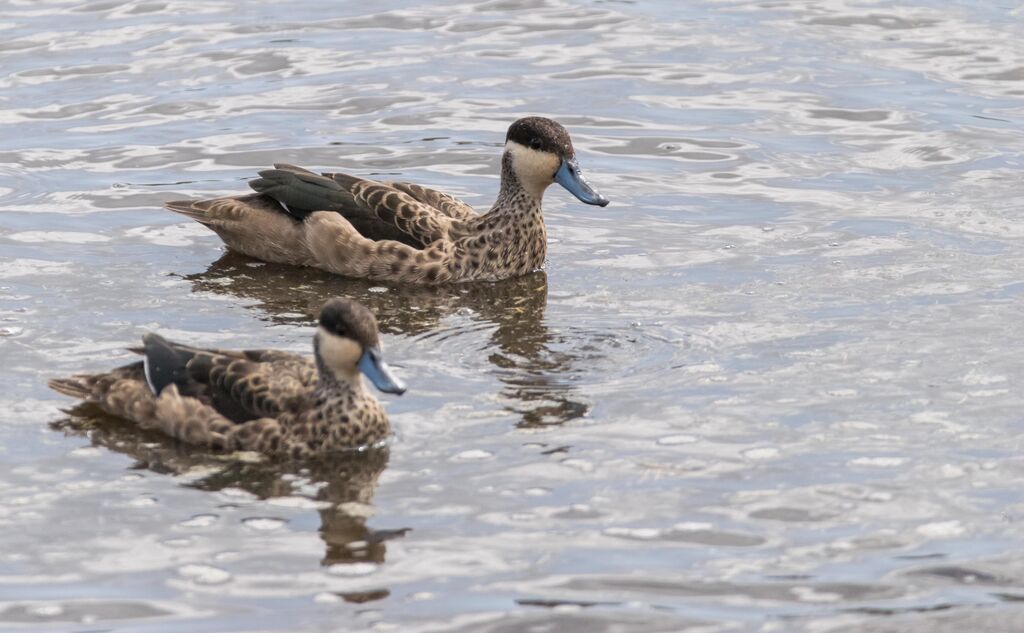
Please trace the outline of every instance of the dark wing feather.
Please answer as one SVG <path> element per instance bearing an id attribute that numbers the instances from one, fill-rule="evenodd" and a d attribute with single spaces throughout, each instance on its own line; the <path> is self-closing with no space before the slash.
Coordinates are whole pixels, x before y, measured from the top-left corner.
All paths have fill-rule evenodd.
<path id="1" fill-rule="evenodd" d="M 275 168 L 259 172 L 260 177 L 248 183 L 254 190 L 270 197 L 282 204 L 282 211 L 301 222 L 316 211 L 334 211 L 341 214 L 365 237 L 375 240 L 395 240 L 419 249 L 423 243 L 402 230 L 393 223 L 382 219 L 353 196 L 349 186 L 361 180 L 342 174 L 319 175 L 301 168 L 285 164 L 276 164 Z"/>
<path id="2" fill-rule="evenodd" d="M 143 336 L 144 372 L 146 382 L 155 395 L 159 395 L 165 387 L 171 384 L 177 384 L 181 393 L 187 393 L 191 391 L 187 365 L 196 352 L 180 347 L 176 347 L 165 339 L 154 333 L 148 333 Z"/>
<path id="3" fill-rule="evenodd" d="M 254 180 L 249 183 L 251 188 L 258 192 L 269 196 L 286 206 L 284 211 L 299 220 L 304 220 L 310 213 L 321 210 L 333 210 L 342 212 L 346 209 L 355 206 L 352 195 L 330 178 L 291 166 L 281 164 L 272 169 L 259 171 L 260 178 Z"/>
<path id="4" fill-rule="evenodd" d="M 163 339 L 164 343 L 169 345 L 179 352 L 191 356 L 198 354 L 207 354 L 240 359 L 245 359 L 257 362 L 269 362 L 284 361 L 305 362 L 305 358 L 295 353 L 272 349 L 231 350 L 216 348 L 200 348 Z M 145 346 L 128 347 L 127 350 L 140 355 L 145 354 Z"/>
<path id="5" fill-rule="evenodd" d="M 129 349 L 146 356 L 144 363 L 138 363 L 139 369 L 146 365 L 147 369 L 138 372 L 139 378 L 152 385 L 158 393 L 170 384 L 176 384 L 181 395 L 194 397 L 211 406 L 228 419 L 240 423 L 262 417 L 272 416 L 300 405 L 317 384 L 318 376 L 315 366 L 309 359 L 293 353 L 278 350 L 258 349 L 242 351 L 195 347 L 166 340 L 155 334 L 147 334 L 144 338 L 144 347 Z"/>

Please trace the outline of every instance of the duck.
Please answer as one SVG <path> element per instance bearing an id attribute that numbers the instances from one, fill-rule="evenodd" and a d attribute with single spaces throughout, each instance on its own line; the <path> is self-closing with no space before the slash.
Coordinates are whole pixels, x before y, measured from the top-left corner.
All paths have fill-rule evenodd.
<path id="1" fill-rule="evenodd" d="M 610 202 L 583 177 L 569 133 L 562 125 L 548 118 L 532 116 L 518 119 L 508 127 L 501 162 L 501 181 L 497 199 L 487 212 L 477 213 L 470 205 L 450 195 L 415 183 L 370 180 L 343 173 L 318 173 L 280 162 L 248 183 L 255 193 L 204 200 L 181 200 L 164 203 L 168 210 L 187 216 L 214 231 L 231 250 L 268 262 L 319 268 L 346 277 L 378 281 L 426 285 L 497 280 L 523 275 L 542 268 L 547 252 L 547 236 L 542 210 L 543 193 L 556 182 L 585 204 L 604 207 Z"/>
<path id="2" fill-rule="evenodd" d="M 81 374 L 49 380 L 49 386 L 58 392 L 98 406 L 103 412 L 132 422 L 144 429 L 154 430 L 191 445 L 218 451 L 251 451 L 278 458 L 303 459 L 342 450 L 380 445 L 390 433 L 389 421 L 380 402 L 364 384 L 364 375 L 382 392 L 401 395 L 407 388 L 383 360 L 377 322 L 371 311 L 356 301 L 335 297 L 322 306 L 313 340 L 313 358 L 278 350 L 235 351 L 194 347 L 170 341 L 152 332 L 143 336 L 143 346 L 129 349 L 143 356 L 142 360 L 101 373 Z"/>

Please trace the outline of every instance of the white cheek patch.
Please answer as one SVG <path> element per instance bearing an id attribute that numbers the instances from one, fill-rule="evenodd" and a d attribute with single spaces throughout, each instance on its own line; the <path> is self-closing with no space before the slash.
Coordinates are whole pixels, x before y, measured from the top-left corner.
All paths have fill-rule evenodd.
<path id="1" fill-rule="evenodd" d="M 539 195 L 548 186 L 554 182 L 554 176 L 561 164 L 561 159 L 552 153 L 529 148 L 517 142 L 511 140 L 506 142 L 505 151 L 510 154 L 514 171 L 521 184 L 530 192 Z"/>
<path id="2" fill-rule="evenodd" d="M 341 337 L 320 328 L 318 334 L 320 355 L 326 365 L 334 371 L 349 374 L 358 371 L 356 366 L 362 354 L 361 346 L 353 340 Z"/>

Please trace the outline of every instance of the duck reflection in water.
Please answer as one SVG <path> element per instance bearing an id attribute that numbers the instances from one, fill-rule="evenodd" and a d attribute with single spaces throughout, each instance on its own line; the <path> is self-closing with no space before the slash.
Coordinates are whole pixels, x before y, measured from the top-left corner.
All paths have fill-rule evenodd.
<path id="1" fill-rule="evenodd" d="M 503 281 L 432 287 L 401 285 L 385 287 L 368 281 L 347 279 L 316 270 L 264 263 L 229 251 L 204 272 L 184 277 L 193 284 L 193 290 L 229 295 L 256 302 L 252 307 L 262 312 L 274 323 L 309 323 L 326 296 L 343 296 L 360 301 L 377 315 L 380 330 L 387 333 L 426 338 L 439 336 L 440 322 L 445 317 L 465 312 L 496 328 L 485 348 L 491 371 L 504 385 L 501 393 L 507 409 L 519 416 L 518 426 L 527 427 L 560 424 L 586 415 L 590 405 L 580 397 L 571 379 L 582 369 L 571 340 L 550 330 L 544 322 L 548 291 L 546 274 L 542 271 Z"/>
<path id="2" fill-rule="evenodd" d="M 260 499 L 305 495 L 309 487 L 318 487 L 313 499 L 327 504 L 319 510 L 321 519 L 320 536 L 327 547 L 321 564 L 326 565 L 366 562 L 382 563 L 385 559 L 386 541 L 404 535 L 408 529 L 373 529 L 366 524 L 379 477 L 387 465 L 389 456 L 387 448 L 374 448 L 335 454 L 330 460 L 309 460 L 301 462 L 253 461 L 245 454 L 217 454 L 196 449 L 177 442 L 158 432 L 141 430 L 133 424 L 105 414 L 92 403 L 82 403 L 68 411 L 68 417 L 52 423 L 53 427 L 68 434 L 87 436 L 93 445 L 126 455 L 135 460 L 132 469 L 147 469 L 157 473 L 179 476 L 197 472 L 204 474 L 184 485 L 198 489 L 213 492 L 231 488 L 243 489 Z"/>

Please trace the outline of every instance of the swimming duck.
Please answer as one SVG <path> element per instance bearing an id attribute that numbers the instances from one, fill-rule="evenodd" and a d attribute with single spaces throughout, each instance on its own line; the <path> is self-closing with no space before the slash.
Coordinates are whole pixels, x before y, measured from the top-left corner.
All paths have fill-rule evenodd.
<path id="1" fill-rule="evenodd" d="M 478 214 L 469 205 L 449 195 L 413 183 L 373 181 L 341 173 L 318 174 L 292 165 L 277 164 L 248 184 L 258 193 L 199 201 L 173 201 L 165 204 L 169 210 L 188 216 L 215 231 L 231 249 L 268 262 L 317 267 L 343 276 L 384 281 L 429 284 L 501 279 L 526 274 L 543 266 L 548 241 L 541 206 L 544 190 L 556 181 L 585 204 L 604 206 L 610 202 L 582 177 L 568 132 L 558 122 L 542 117 L 525 117 L 514 122 L 508 129 L 502 158 L 501 183 L 497 200 L 486 213 Z"/>
<path id="2" fill-rule="evenodd" d="M 143 347 L 132 350 L 142 354 L 143 360 L 107 372 L 52 379 L 49 384 L 56 391 L 98 405 L 101 410 L 194 445 L 227 451 L 248 450 L 281 457 L 302 458 L 337 450 L 371 445 L 385 438 L 390 429 L 383 407 L 364 385 L 362 373 L 382 391 L 401 395 L 406 388 L 382 360 L 376 319 L 368 309 L 356 302 L 336 297 L 325 304 L 320 313 L 313 359 L 283 351 L 269 350 L 230 351 L 198 348 L 172 342 L 152 333 L 143 336 Z"/>

